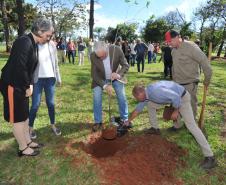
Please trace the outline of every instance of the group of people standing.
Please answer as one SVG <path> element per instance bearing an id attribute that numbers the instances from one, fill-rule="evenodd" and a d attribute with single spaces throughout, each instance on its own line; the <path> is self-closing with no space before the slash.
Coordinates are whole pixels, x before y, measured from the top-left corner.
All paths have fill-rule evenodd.
<path id="1" fill-rule="evenodd" d="M 84 41 L 82 37 L 79 37 L 78 41 L 74 41 L 71 39 L 68 40 L 68 42 L 65 41 L 63 37 L 56 39 L 56 43 L 57 51 L 58 51 L 59 63 L 66 63 L 66 58 L 68 58 L 69 63 L 75 64 L 76 53 L 77 54 L 78 52 L 78 64 L 79 66 L 84 65 L 85 50 L 88 46 L 88 51 L 87 55 L 89 60 L 90 55 L 93 50 L 93 44 L 92 39 L 90 39 L 87 46 L 86 42 Z"/>
<path id="2" fill-rule="evenodd" d="M 160 45 L 157 41 L 157 43 L 148 42 L 148 44 L 146 44 L 139 38 L 135 41 L 134 39 L 130 44 L 127 40 L 123 41 L 122 41 L 120 37 L 116 42 L 116 45 L 120 46 L 124 54 L 128 64 L 130 64 L 130 66 L 134 66 L 136 62 L 137 66 L 137 70 L 139 74 L 140 72 L 144 73 L 145 61 L 147 57 L 147 64 L 156 63 L 157 59 L 157 54 L 161 53 L 160 52 Z M 172 77 L 172 70 L 171 72 L 172 64 L 172 59 L 171 52 L 172 48 L 166 43 L 164 43 L 161 48 L 162 55 L 159 61 L 159 63 L 162 59 L 164 63 L 164 77 L 170 76 L 171 79 Z"/>
<path id="3" fill-rule="evenodd" d="M 110 45 L 102 41 L 95 42 L 93 50 L 90 55 L 93 98 L 93 103 L 94 123 L 92 129 L 94 132 L 102 129 L 102 98 L 104 90 L 111 97 L 114 89 L 117 98 L 120 116 L 120 122 L 129 129 L 132 125 L 131 121 L 142 111 L 144 107 L 147 103 L 150 119 L 151 128 L 148 131 L 149 134 L 161 134 L 157 122 L 156 110 L 162 105 L 167 104 L 171 104 L 174 109 L 171 119 L 175 121 L 171 131 L 178 131 L 181 115 L 187 128 L 194 137 L 201 148 L 202 152 L 205 157 L 201 167 L 205 169 L 209 169 L 216 166 L 216 161 L 206 138 L 196 124 L 197 98 L 197 88 L 199 81 L 199 64 L 202 68 L 205 76 L 204 85 L 208 87 L 212 75 L 212 71 L 209 62 L 207 58 L 197 45 L 191 42 L 182 40 L 178 32 L 171 30 L 165 34 L 166 41 L 172 48 L 172 56 L 174 63 L 172 70 L 173 81 L 162 81 L 151 84 L 146 87 L 139 85 L 134 86 L 132 94 L 139 103 L 134 111 L 129 115 L 128 105 L 125 90 L 125 86 L 126 82 L 125 77 L 129 69 L 129 64 L 121 48 L 114 44 Z M 33 141 L 30 139 L 35 137 L 33 128 L 34 120 L 40 103 L 42 91 L 44 88 L 52 131 L 57 135 L 61 134 L 60 129 L 55 126 L 54 89 L 57 81 L 61 85 L 61 80 L 58 66 L 57 47 L 51 39 L 53 35 L 54 29 L 51 22 L 44 18 L 38 18 L 32 25 L 31 33 L 18 38 L 14 43 L 8 60 L 2 71 L 0 82 L 0 89 L 3 96 L 4 112 L 4 116 L 5 120 L 13 124 L 13 133 L 19 145 L 18 156 L 35 156 L 39 154 L 39 149 L 44 145 Z M 138 39 L 135 47 L 137 62 L 142 64 L 142 72 L 144 69 L 143 65 L 144 59 L 142 53 L 146 51 L 148 47 Z M 32 96 L 32 105 L 29 111 L 29 97 Z"/>

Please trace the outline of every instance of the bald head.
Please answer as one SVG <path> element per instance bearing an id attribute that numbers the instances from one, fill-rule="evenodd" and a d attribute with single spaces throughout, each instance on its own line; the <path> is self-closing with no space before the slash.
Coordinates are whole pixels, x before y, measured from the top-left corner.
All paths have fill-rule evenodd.
<path id="1" fill-rule="evenodd" d="M 135 85 L 132 91 L 133 96 L 137 99 L 137 100 L 143 102 L 141 101 L 145 101 L 146 98 L 145 87 L 142 85 Z"/>

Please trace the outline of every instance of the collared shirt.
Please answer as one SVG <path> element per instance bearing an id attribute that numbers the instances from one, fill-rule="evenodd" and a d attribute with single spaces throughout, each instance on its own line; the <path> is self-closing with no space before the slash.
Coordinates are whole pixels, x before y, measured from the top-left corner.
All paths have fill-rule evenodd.
<path id="1" fill-rule="evenodd" d="M 199 70 L 200 72 L 199 66 L 201 66 L 203 70 L 204 76 L 204 84 L 209 84 L 212 74 L 210 63 L 207 57 L 195 43 L 188 41 L 183 41 L 179 47 L 180 48 L 173 48 L 172 53 L 173 64 L 172 68 L 172 72 L 173 80 L 178 83 L 181 84 L 199 82 Z"/>
<path id="2" fill-rule="evenodd" d="M 175 108 L 179 108 L 181 104 L 181 97 L 185 89 L 184 87 L 172 81 L 160 81 L 153 84 L 148 85 L 146 89 L 146 100 L 143 102 L 138 103 L 138 104 L 136 107 L 136 111 L 141 112 L 148 101 L 151 101 L 158 104 L 173 104 L 171 105 Z"/>
<path id="3" fill-rule="evenodd" d="M 108 50 L 108 55 L 107 56 L 103 61 L 105 71 L 105 75 L 106 79 L 111 79 L 112 70 L 111 67 L 110 59 L 109 55 L 109 51 Z"/>

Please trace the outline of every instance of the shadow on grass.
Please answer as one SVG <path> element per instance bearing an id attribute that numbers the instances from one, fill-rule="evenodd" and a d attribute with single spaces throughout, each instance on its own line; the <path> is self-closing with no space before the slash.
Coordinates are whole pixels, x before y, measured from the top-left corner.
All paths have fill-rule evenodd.
<path id="1" fill-rule="evenodd" d="M 65 139 L 64 138 L 64 136 L 67 136 L 72 135 L 74 139 L 75 138 L 79 138 L 84 136 L 88 134 L 86 133 L 91 131 L 91 129 L 92 123 L 78 122 L 58 122 L 60 123 L 56 125 L 61 129 L 62 135 L 60 136 L 55 136 L 55 134 L 53 133 L 49 124 L 44 127 L 37 129 L 35 129 L 35 130 L 37 134 L 37 140 L 46 143 L 51 143 L 53 144 L 59 142 L 59 140 Z M 12 131 L 7 133 L 0 133 L 1 134 L 0 141 L 7 140 L 13 137 Z"/>
<path id="2" fill-rule="evenodd" d="M 54 144 L 54 143 L 57 144 L 61 139 L 65 140 L 66 137 L 71 138 L 78 139 L 83 137 L 88 134 L 87 133 L 91 132 L 91 128 L 92 124 L 91 123 L 79 122 L 58 122 L 57 127 L 60 128 L 62 134 L 60 135 L 62 136 L 56 136 L 53 132 L 50 126 L 51 125 L 45 125 L 47 126 L 35 130 L 37 134 L 37 140 L 43 142 L 43 143 Z"/>
<path id="3" fill-rule="evenodd" d="M 13 133 L 11 132 L 4 133 L 3 131 L 3 133 L 1 132 L 0 134 L 1 138 L 0 136 L 0 141 L 8 140 L 9 139 L 13 137 Z"/>
<path id="4" fill-rule="evenodd" d="M 70 89 L 74 90 L 79 91 L 77 90 L 83 89 L 85 89 L 83 88 L 87 89 L 87 84 L 89 84 L 89 88 L 91 83 L 91 78 L 89 73 L 85 72 L 79 72 L 77 73 L 76 73 L 74 82 L 70 83 L 67 82 L 67 85 L 73 87 Z"/>

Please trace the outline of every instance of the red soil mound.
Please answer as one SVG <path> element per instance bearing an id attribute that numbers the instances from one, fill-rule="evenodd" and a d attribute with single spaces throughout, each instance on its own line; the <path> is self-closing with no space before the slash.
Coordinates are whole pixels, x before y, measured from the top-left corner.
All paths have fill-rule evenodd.
<path id="1" fill-rule="evenodd" d="M 133 136 L 126 136 L 112 140 L 108 141 L 103 139 L 100 134 L 93 134 L 88 138 L 86 142 L 80 143 L 80 148 L 93 157 L 93 162 L 97 165 L 102 185 L 114 185 L 112 184 L 126 185 L 180 185 L 184 183 L 181 180 L 176 178 L 174 173 L 177 167 L 181 166 L 184 162 L 179 158 L 186 154 L 186 152 L 178 147 L 177 145 L 168 141 L 160 136 L 151 135 Z"/>
<path id="2" fill-rule="evenodd" d="M 102 131 L 102 138 L 106 139 L 107 140 L 111 140 L 116 138 L 117 136 L 117 128 L 112 126 L 113 127 L 106 128 L 103 130 Z"/>

